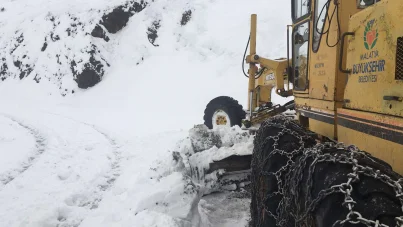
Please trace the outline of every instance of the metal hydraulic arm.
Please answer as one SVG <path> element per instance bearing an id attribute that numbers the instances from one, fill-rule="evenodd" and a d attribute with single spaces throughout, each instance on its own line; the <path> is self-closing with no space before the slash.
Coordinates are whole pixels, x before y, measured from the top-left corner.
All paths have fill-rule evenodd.
<path id="1" fill-rule="evenodd" d="M 288 75 L 289 63 L 289 59 L 284 59 L 274 60 L 263 58 L 256 54 L 256 44 L 257 22 L 257 15 L 252 13 L 251 20 L 250 43 L 250 51 L 249 55 L 245 59 L 249 66 L 248 105 L 250 113 L 250 120 L 252 124 L 262 119 L 268 115 L 272 116 L 285 111 L 290 108 L 290 104 L 288 103 L 287 107 L 277 105 L 270 108 L 265 108 L 265 113 L 259 113 L 254 114 L 258 104 L 258 95 L 256 94 L 258 90 L 256 84 L 257 80 L 258 69 L 257 65 L 260 65 L 262 71 L 266 71 L 271 72 L 271 74 L 274 78 L 274 83 L 276 87 L 276 93 L 283 97 L 288 97 L 293 95 L 293 91 L 290 87 L 290 79 Z M 271 100 L 265 100 L 269 103 L 271 103 Z M 285 84 L 287 84 L 287 91 L 285 88 Z M 258 86 L 263 84 L 257 84 Z M 271 99 L 270 95 L 268 99 Z M 256 120 L 252 120 L 253 117 Z M 287 81 L 284 79 L 287 78 Z M 263 108 L 259 108 L 260 110 Z"/>

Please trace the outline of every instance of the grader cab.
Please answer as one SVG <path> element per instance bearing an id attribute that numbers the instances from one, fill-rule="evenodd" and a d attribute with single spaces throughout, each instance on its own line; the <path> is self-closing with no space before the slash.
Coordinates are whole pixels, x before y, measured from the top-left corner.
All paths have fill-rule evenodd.
<path id="1" fill-rule="evenodd" d="M 322 227 L 345 226 L 394 226 L 403 227 L 403 124 L 403 23 L 403 0 L 292 0 L 292 25 L 285 26 L 289 32 L 287 58 L 272 60 L 257 55 L 256 48 L 257 16 L 252 14 L 249 53 L 244 59 L 249 64 L 248 79 L 248 107 L 245 112 L 235 99 L 224 96 L 212 100 L 207 106 L 204 117 L 205 123 L 209 128 L 238 125 L 255 132 L 253 156 L 244 159 L 250 165 L 239 165 L 244 169 L 251 168 L 252 201 L 251 206 L 252 226 L 313 226 Z M 292 97 L 295 99 L 282 106 L 273 104 L 271 97 L 273 87 L 275 93 L 283 97 Z M 221 166 L 239 170 L 227 163 Z"/>

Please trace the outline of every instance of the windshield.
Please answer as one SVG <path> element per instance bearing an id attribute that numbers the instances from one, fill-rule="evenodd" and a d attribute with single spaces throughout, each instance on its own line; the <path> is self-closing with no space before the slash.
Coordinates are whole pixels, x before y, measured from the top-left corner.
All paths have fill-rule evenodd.
<path id="1" fill-rule="evenodd" d="M 310 6 L 310 0 L 293 0 L 293 19 L 295 20 L 299 20 L 299 19 L 304 17 L 304 16 L 308 15 Z"/>

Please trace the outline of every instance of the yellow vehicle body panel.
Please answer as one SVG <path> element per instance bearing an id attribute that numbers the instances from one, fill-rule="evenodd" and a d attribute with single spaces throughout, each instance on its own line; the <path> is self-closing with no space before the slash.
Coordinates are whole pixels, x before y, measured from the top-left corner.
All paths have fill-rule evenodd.
<path id="1" fill-rule="evenodd" d="M 343 92 L 347 76 L 343 73 L 339 72 L 338 67 L 340 47 L 338 44 L 338 23 L 331 23 L 330 28 L 328 22 L 324 26 L 324 31 L 329 30 L 329 36 L 323 35 L 320 40 L 319 45 L 319 49 L 315 52 L 312 47 L 310 48 L 309 67 L 309 98 L 332 101 L 334 100 L 339 101 L 343 101 Z M 343 1 L 338 10 L 340 15 L 340 26 L 341 30 L 347 30 L 348 26 L 348 20 L 344 18 L 348 18 L 354 13 L 358 12 L 355 1 Z M 333 12 L 335 7 L 334 4 L 330 4 L 328 12 Z M 311 34 L 314 32 L 315 24 L 311 20 Z M 310 38 L 310 43 L 313 42 L 312 34 Z"/>
<path id="2" fill-rule="evenodd" d="M 403 119 L 399 117 L 395 117 L 386 115 L 371 113 L 361 111 L 342 109 L 338 109 L 338 114 L 337 118 L 338 124 L 338 140 L 341 141 L 347 145 L 354 145 L 361 149 L 370 153 L 374 156 L 387 162 L 394 170 L 400 174 L 403 174 Z"/>
<path id="3" fill-rule="evenodd" d="M 322 121 L 316 120 L 313 118 L 309 118 L 309 130 L 313 131 L 322 136 L 328 137 L 329 138 L 333 138 L 334 136 L 334 125 L 332 124 L 326 123 Z"/>
<path id="4" fill-rule="evenodd" d="M 403 36 L 403 27 L 400 22 L 403 17 L 403 1 L 399 0 L 384 0 L 371 7 L 367 8 L 351 17 L 350 22 L 349 30 L 356 34 L 348 39 L 347 60 L 347 68 L 351 70 L 345 92 L 345 107 L 349 109 L 354 109 L 403 117 L 403 102 L 395 100 L 385 100 L 385 97 L 403 97 L 403 78 L 397 78 L 396 63 L 397 49 L 403 48 L 403 43 L 397 46 L 398 39 Z"/>
<path id="5" fill-rule="evenodd" d="M 295 109 L 301 124 L 322 137 L 326 137 L 350 145 L 354 145 L 389 163 L 396 172 L 403 174 L 403 26 L 400 22 L 403 17 L 403 0 L 383 0 L 365 7 L 360 5 L 361 1 L 339 0 L 336 7 L 333 0 L 329 7 L 326 16 L 329 20 L 333 11 L 338 10 L 339 21 L 331 23 L 325 23 L 323 29 L 327 32 L 321 36 L 319 43 L 319 49 L 314 49 L 315 4 L 319 1 L 311 1 L 311 13 L 294 22 L 291 48 L 294 55 L 290 65 L 293 72 L 289 78 L 294 78 L 294 90 L 283 90 L 284 97 L 295 96 Z M 263 77 L 253 81 L 254 92 L 260 96 L 255 96 L 253 100 L 259 100 L 259 104 L 271 98 L 267 92 L 261 89 L 274 85 L 278 86 L 284 84 L 283 72 L 286 67 L 287 61 L 282 62 L 281 67 L 273 64 L 277 62 L 262 58 L 253 52 L 248 58 L 248 63 L 259 63 L 264 66 L 273 65 L 268 73 L 273 73 L 276 83 L 267 80 Z M 310 49 L 299 49 L 307 41 Z M 262 121 L 272 116 L 267 115 L 257 120 Z M 309 39 L 306 39 L 306 31 L 310 31 Z M 305 32 L 299 33 L 298 28 L 302 28 Z M 342 34 L 349 35 L 344 40 Z M 252 27 L 252 36 L 256 29 Z M 309 29 L 305 26 L 308 21 Z M 347 69 L 351 70 L 349 74 Z"/>
<path id="6" fill-rule="evenodd" d="M 310 130 L 322 136 L 337 140 L 348 145 L 354 145 L 389 163 L 396 172 L 403 173 L 403 78 L 398 78 L 396 69 L 403 68 L 403 60 L 396 67 L 396 59 L 400 54 L 396 52 L 401 48 L 401 58 L 403 59 L 403 27 L 396 23 L 403 18 L 403 1 L 395 0 L 385 0 L 365 9 L 356 8 L 356 2 L 343 0 L 340 5 L 340 20 L 341 33 L 354 31 L 355 35 L 347 38 L 343 56 L 341 52 L 341 44 L 330 48 L 327 43 L 332 44 L 336 42 L 337 35 L 331 36 L 327 42 L 324 35 L 320 42 L 319 50 L 315 53 L 311 48 L 309 59 L 309 86 L 308 95 L 303 95 L 298 91 L 294 91 L 297 113 L 308 119 Z M 341 58 L 344 62 L 344 66 L 352 70 L 350 74 L 341 72 L 338 67 Z M 362 67 L 368 67 L 368 61 L 373 68 L 377 67 L 381 70 L 365 71 Z M 330 28 L 330 33 L 337 34 L 337 26 L 334 22 Z M 398 38 L 402 39 L 399 47 Z M 334 5 L 328 9 L 332 12 Z M 377 80 L 371 81 L 375 76 Z M 313 20 L 310 25 L 313 27 Z"/>
<path id="7" fill-rule="evenodd" d="M 335 106 L 333 101 L 326 101 L 306 98 L 296 97 L 295 100 L 296 104 L 296 108 L 299 114 L 304 117 L 309 118 L 309 130 L 310 130 L 320 135 L 325 136 L 332 139 L 336 139 L 337 132 L 335 126 L 335 110 L 334 106 Z"/>

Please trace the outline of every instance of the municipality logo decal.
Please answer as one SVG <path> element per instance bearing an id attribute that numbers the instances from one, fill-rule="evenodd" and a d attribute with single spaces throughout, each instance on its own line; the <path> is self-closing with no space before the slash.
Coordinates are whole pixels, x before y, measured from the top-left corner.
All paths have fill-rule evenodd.
<path id="1" fill-rule="evenodd" d="M 367 50 L 370 50 L 374 48 L 378 40 L 378 30 L 373 28 L 374 27 L 375 19 L 369 21 L 366 26 L 365 28 L 364 35 L 364 45 Z"/>

